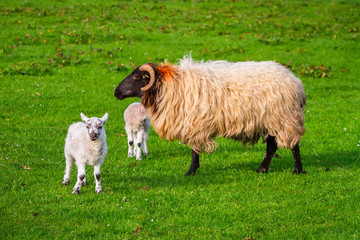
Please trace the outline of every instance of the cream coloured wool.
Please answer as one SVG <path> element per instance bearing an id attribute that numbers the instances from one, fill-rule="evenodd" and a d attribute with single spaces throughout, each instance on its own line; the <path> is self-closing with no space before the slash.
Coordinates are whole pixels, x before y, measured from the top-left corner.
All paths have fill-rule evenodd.
<path id="1" fill-rule="evenodd" d="M 257 172 L 267 172 L 271 161 L 278 147 L 292 149 L 295 165 L 294 173 L 303 173 L 299 147 L 299 143 L 305 132 L 303 111 L 306 101 L 306 97 L 301 80 L 282 65 L 271 61 L 260 62 L 194 61 L 189 57 L 185 57 L 176 65 L 166 64 L 158 65 L 149 62 L 137 68 L 119 84 L 114 93 L 115 97 L 121 100 L 130 97 L 139 97 L 146 110 L 153 128 L 161 137 L 171 141 L 178 139 L 192 148 L 192 162 L 187 175 L 193 175 L 199 167 L 199 152 L 212 152 L 217 146 L 214 140 L 215 136 L 235 139 L 244 143 L 255 144 L 262 136 L 267 144 L 266 154 L 262 163 Z"/>
<path id="2" fill-rule="evenodd" d="M 156 107 L 162 111 L 153 112 L 149 107 L 148 112 L 153 128 L 161 136 L 170 141 L 178 139 L 192 147 L 196 152 L 204 151 L 212 152 L 217 145 L 213 140 L 213 136 L 222 136 L 239 140 L 245 143 L 255 144 L 260 137 L 275 136 L 278 147 L 285 148 L 292 148 L 299 143 L 301 136 L 305 133 L 303 107 L 306 98 L 301 81 L 285 68 L 276 62 L 241 62 L 233 63 L 225 61 L 193 62 L 191 58 L 184 58 L 176 68 L 173 79 L 163 80 L 159 95 L 161 99 Z"/>

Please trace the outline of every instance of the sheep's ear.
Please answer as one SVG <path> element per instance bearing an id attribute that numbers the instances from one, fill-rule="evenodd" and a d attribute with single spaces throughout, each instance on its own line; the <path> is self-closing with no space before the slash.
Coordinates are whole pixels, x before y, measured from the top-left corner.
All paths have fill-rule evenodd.
<path id="1" fill-rule="evenodd" d="M 104 124 L 107 122 L 108 118 L 108 113 L 104 113 L 106 114 L 101 118 L 101 120 L 103 123 Z"/>
<path id="2" fill-rule="evenodd" d="M 88 119 L 82 112 L 80 115 L 83 122 L 87 121 Z"/>

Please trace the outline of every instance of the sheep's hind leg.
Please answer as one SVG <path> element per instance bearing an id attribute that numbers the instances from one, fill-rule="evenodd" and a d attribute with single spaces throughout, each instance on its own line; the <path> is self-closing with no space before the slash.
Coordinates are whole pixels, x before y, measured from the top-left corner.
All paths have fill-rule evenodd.
<path id="1" fill-rule="evenodd" d="M 81 183 L 81 186 L 87 186 L 86 176 L 85 176 Z"/>
<path id="2" fill-rule="evenodd" d="M 149 129 L 146 125 L 144 128 L 143 141 L 142 139 L 143 153 L 146 157 L 148 154 L 147 142 L 148 140 Z"/>
<path id="3" fill-rule="evenodd" d="M 95 188 L 95 192 L 98 194 L 102 192 L 103 191 L 101 185 L 100 169 L 100 165 L 95 165 L 94 168 L 94 174 L 96 186 Z"/>
<path id="4" fill-rule="evenodd" d="M 184 175 L 186 176 L 195 175 L 197 170 L 199 167 L 200 166 L 199 161 L 199 154 L 197 153 L 193 150 L 192 151 L 192 160 L 189 171 Z"/>
<path id="5" fill-rule="evenodd" d="M 277 144 L 275 140 L 275 137 L 271 136 L 270 135 L 267 139 L 267 144 L 266 153 L 263 162 L 262 162 L 260 167 L 258 168 L 256 172 L 259 173 L 268 172 L 270 163 L 278 147 L 277 148 Z"/>
<path id="6" fill-rule="evenodd" d="M 78 173 L 77 177 L 77 181 L 73 189 L 72 195 L 73 194 L 79 194 L 80 192 L 81 187 L 85 178 L 85 163 L 80 163 L 82 164 L 77 164 Z"/>
<path id="7" fill-rule="evenodd" d="M 134 156 L 133 149 L 134 139 L 133 134 L 131 130 L 126 128 L 127 135 L 128 139 L 128 157 L 132 157 Z"/>
<path id="8" fill-rule="evenodd" d="M 294 159 L 295 167 L 295 171 L 294 169 L 293 174 L 299 174 L 301 173 L 306 174 L 306 171 L 303 171 L 303 169 L 301 159 L 299 147 L 298 143 L 293 149 L 291 149 Z"/>
<path id="9" fill-rule="evenodd" d="M 70 180 L 71 170 L 73 166 L 74 160 L 71 155 L 65 155 L 66 161 L 66 166 L 65 173 L 63 179 L 63 185 L 68 185 L 70 184 Z"/>
<path id="10" fill-rule="evenodd" d="M 138 132 L 137 133 L 135 144 L 135 146 L 134 146 L 136 149 L 135 153 L 136 155 L 136 160 L 142 160 L 141 155 L 141 151 L 143 139 L 144 133 L 145 132 L 143 128 Z"/>

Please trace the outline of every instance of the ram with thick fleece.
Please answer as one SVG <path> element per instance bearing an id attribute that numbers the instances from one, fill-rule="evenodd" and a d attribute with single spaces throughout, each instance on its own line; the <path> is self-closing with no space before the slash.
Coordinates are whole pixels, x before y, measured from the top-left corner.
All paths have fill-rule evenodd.
<path id="1" fill-rule="evenodd" d="M 271 61 L 263 62 L 235 62 L 219 61 L 197 62 L 188 57 L 184 57 L 177 66 L 166 63 L 158 66 L 152 63 L 145 64 L 137 68 L 119 84 L 115 91 L 115 96 L 119 99 L 130 97 L 139 97 L 147 112 L 154 130 L 162 137 L 170 141 L 178 139 L 192 147 L 192 162 L 187 175 L 194 174 L 199 166 L 199 152 L 212 152 L 217 145 L 212 138 L 219 136 L 235 139 L 245 143 L 255 144 L 262 136 L 267 143 L 266 154 L 262 163 L 257 172 L 267 172 L 272 158 L 278 148 L 291 148 L 295 162 L 294 174 L 303 172 L 299 148 L 300 139 L 305 132 L 303 111 L 306 99 L 302 81 L 282 65 Z"/>

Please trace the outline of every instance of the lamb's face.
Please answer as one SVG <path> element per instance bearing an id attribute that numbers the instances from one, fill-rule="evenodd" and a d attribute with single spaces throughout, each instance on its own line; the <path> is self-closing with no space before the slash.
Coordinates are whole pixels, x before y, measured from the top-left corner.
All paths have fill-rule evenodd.
<path id="1" fill-rule="evenodd" d="M 97 140 L 101 135 L 103 131 L 103 127 L 107 120 L 108 116 L 107 112 L 102 118 L 91 117 L 93 118 L 88 118 L 82 113 L 81 112 L 81 117 L 87 129 L 90 139 L 93 141 Z"/>
<path id="2" fill-rule="evenodd" d="M 89 135 L 91 140 L 94 141 L 100 136 L 102 128 L 103 128 L 103 123 L 97 118 L 91 118 L 84 122 L 88 131 Z"/>

